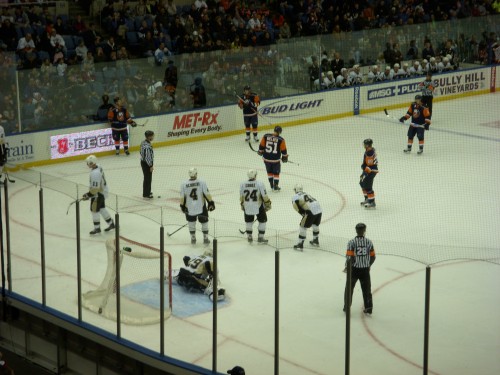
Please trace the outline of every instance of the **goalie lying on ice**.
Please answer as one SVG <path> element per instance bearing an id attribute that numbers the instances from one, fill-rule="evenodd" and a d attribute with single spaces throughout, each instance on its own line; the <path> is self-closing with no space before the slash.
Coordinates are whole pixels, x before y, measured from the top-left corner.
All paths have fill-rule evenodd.
<path id="1" fill-rule="evenodd" d="M 187 291 L 202 292 L 209 296 L 211 300 L 213 296 L 213 263 L 212 250 L 207 250 L 201 255 L 192 258 L 188 256 L 184 256 L 183 260 L 185 267 L 181 267 L 178 274 L 174 278 L 180 286 L 184 287 Z M 225 298 L 225 290 L 221 288 L 218 288 L 218 300 L 221 300 Z"/>

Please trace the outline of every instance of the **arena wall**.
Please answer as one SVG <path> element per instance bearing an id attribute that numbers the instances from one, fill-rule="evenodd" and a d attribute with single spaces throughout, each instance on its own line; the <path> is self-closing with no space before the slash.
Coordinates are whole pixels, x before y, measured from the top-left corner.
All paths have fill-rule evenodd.
<path id="1" fill-rule="evenodd" d="M 418 85 L 424 78 L 419 78 L 316 92 L 314 93 L 263 100 L 259 109 L 259 131 L 272 129 L 275 125 L 292 126 L 380 111 L 386 109 L 406 107 L 420 90 Z M 9 163 L 21 167 L 28 167 L 85 158 L 90 153 L 105 155 L 114 153 L 110 130 L 107 124 L 101 123 L 75 127 L 13 135 L 8 137 L 9 153 L 8 157 Z M 130 129 L 130 143 L 132 151 L 137 151 L 145 130 L 153 130 L 156 134 L 155 147 L 159 147 L 244 133 L 241 109 L 236 104 L 217 107 L 209 107 L 194 111 L 178 112 L 136 119 L 139 126 Z M 435 91 L 435 101 L 458 99 L 472 95 L 481 95 L 495 92 L 500 86 L 500 76 L 497 72 L 496 66 L 454 71 L 433 76 L 438 85 Z"/>

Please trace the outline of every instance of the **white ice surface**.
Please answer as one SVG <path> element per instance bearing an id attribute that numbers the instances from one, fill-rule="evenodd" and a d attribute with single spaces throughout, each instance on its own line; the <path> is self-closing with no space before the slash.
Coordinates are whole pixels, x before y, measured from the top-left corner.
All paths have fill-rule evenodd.
<path id="1" fill-rule="evenodd" d="M 354 294 L 351 327 L 351 374 L 421 374 L 423 346 L 425 260 L 457 259 L 432 266 L 430 357 L 431 374 L 488 375 L 500 373 L 500 292 L 500 268 L 497 264 L 459 258 L 499 254 L 500 119 L 499 94 L 494 94 L 434 104 L 433 126 L 426 136 L 424 155 L 416 155 L 417 141 L 410 156 L 402 152 L 406 145 L 406 127 L 378 113 L 283 129 L 291 160 L 299 164 L 282 164 L 281 193 L 270 193 L 274 208 L 269 213 L 267 233 L 273 244 L 279 232 L 281 269 L 280 373 L 285 375 L 336 374 L 344 372 L 345 318 L 342 308 L 345 277 L 343 270 L 345 243 L 353 236 L 355 223 L 365 222 L 379 257 L 372 269 L 374 312 L 370 318 L 362 314 L 362 296 L 358 285 Z M 249 245 L 237 229 L 245 227 L 239 204 L 239 186 L 249 168 L 257 168 L 261 180 L 267 183 L 263 162 L 249 149 L 242 135 L 155 149 L 155 170 L 153 181 L 154 202 L 146 203 L 141 199 L 142 179 L 138 153 L 100 158 L 112 193 L 133 199 L 118 198 L 122 236 L 158 247 L 162 206 L 165 231 L 170 233 L 186 222 L 178 208 L 178 189 L 191 166 L 196 166 L 210 188 L 217 207 L 211 215 L 210 234 L 219 236 L 219 274 L 231 302 L 218 313 L 218 370 L 222 372 L 239 363 L 249 374 L 272 375 L 274 360 L 274 250 L 268 246 Z M 77 316 L 75 206 L 65 215 L 75 190 L 66 180 L 87 186 L 88 170 L 82 161 L 36 168 L 41 172 L 55 177 L 44 181 L 47 305 Z M 38 186 L 28 185 L 19 174 L 16 184 L 10 184 L 10 202 L 13 290 L 41 302 Z M 210 369 L 212 315 L 207 313 L 187 318 L 171 317 L 166 323 L 166 354 Z M 291 207 L 292 187 L 299 181 L 305 190 L 321 202 L 324 212 L 320 238 L 322 251 L 306 247 L 303 253 L 292 251 L 300 218 Z M 83 291 L 93 288 L 102 280 L 106 265 L 105 241 L 112 233 L 90 238 L 91 219 L 86 202 L 81 207 Z M 362 197 L 358 182 L 365 138 L 373 138 L 381 169 L 374 183 L 377 210 L 367 211 L 359 206 Z M 182 264 L 182 255 L 203 252 L 203 245 L 191 246 L 186 228 L 164 240 L 177 268 Z M 138 327 L 123 325 L 122 336 L 153 350 L 159 350 L 158 325 Z M 114 333 L 115 323 L 84 310 L 83 319 Z M 407 108 L 389 111 L 398 119 Z M 116 207 L 115 197 L 106 202 L 110 208 Z"/>

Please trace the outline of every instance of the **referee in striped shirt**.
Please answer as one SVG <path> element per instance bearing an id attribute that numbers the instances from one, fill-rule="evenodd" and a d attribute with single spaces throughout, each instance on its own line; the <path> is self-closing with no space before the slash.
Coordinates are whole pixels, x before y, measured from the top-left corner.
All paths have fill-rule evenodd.
<path id="1" fill-rule="evenodd" d="M 143 198 L 148 199 L 153 199 L 153 194 L 151 191 L 152 175 L 154 168 L 154 154 L 153 149 L 151 143 L 154 138 L 154 132 L 148 129 L 145 133 L 145 140 L 141 144 L 140 150 L 141 162 L 141 166 L 143 173 L 144 177 L 143 184 Z"/>
<path id="2" fill-rule="evenodd" d="M 375 250 L 371 241 L 364 236 L 366 231 L 366 225 L 363 223 L 358 223 L 355 228 L 357 236 L 349 241 L 347 247 L 346 256 L 351 259 L 352 266 L 351 279 L 351 303 L 354 289 L 358 280 L 360 281 L 364 303 L 364 308 L 363 312 L 367 314 L 372 314 L 373 305 L 371 289 L 370 268 L 375 260 Z M 346 285 L 344 297 L 344 312 L 346 311 L 348 284 L 346 280 Z"/>

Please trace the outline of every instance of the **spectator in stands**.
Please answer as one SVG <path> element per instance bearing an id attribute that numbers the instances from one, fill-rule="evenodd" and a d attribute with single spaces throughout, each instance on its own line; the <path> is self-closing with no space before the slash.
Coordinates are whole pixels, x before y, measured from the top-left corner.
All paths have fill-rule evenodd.
<path id="1" fill-rule="evenodd" d="M 64 58 L 62 58 L 62 57 L 58 59 L 56 67 L 57 73 L 60 78 L 65 77 L 68 65 L 64 62 Z"/>
<path id="2" fill-rule="evenodd" d="M 149 31 L 151 31 L 150 27 L 149 27 L 147 22 L 144 18 L 141 23 L 141 25 L 137 31 L 138 37 L 142 39 L 143 39 L 146 37 L 146 33 Z"/>
<path id="3" fill-rule="evenodd" d="M 260 17 L 258 16 L 257 12 L 254 11 L 252 14 L 251 18 L 248 21 L 247 25 L 247 29 L 251 31 L 252 32 L 258 32 L 262 31 L 262 25 L 260 21 Z"/>
<path id="4" fill-rule="evenodd" d="M 168 0 L 166 6 L 166 11 L 169 17 L 174 18 L 177 14 L 177 8 L 174 2 L 174 0 Z M 165 23 L 164 25 L 166 25 Z"/>
<path id="5" fill-rule="evenodd" d="M 318 60 L 316 56 L 312 56 L 312 63 L 309 67 L 308 70 L 310 85 L 310 90 L 313 91 L 313 82 L 319 78 L 320 68 L 318 62 Z"/>
<path id="6" fill-rule="evenodd" d="M 88 29 L 86 30 L 81 34 L 84 40 L 86 45 L 90 51 L 94 52 L 97 44 L 101 43 L 102 37 L 98 32 L 94 23 L 90 23 Z"/>
<path id="7" fill-rule="evenodd" d="M 91 51 L 87 51 L 87 52 L 82 62 L 82 74 L 84 81 L 93 81 L 95 78 L 95 68 L 94 59 L 93 55 Z"/>
<path id="8" fill-rule="evenodd" d="M 166 57 L 171 56 L 172 53 L 167 48 L 164 43 L 160 43 L 158 47 L 155 51 L 154 54 L 155 62 L 157 66 L 161 66 L 163 63 Z"/>
<path id="9" fill-rule="evenodd" d="M 403 57 L 402 52 L 401 52 L 399 43 L 394 43 L 393 46 L 394 59 L 394 63 L 396 63 L 400 64 L 403 59 Z"/>
<path id="10" fill-rule="evenodd" d="M 416 45 L 416 41 L 415 40 L 411 40 L 410 42 L 410 46 L 405 58 L 407 60 L 414 60 L 418 58 L 418 49 Z"/>
<path id="11" fill-rule="evenodd" d="M 154 55 L 154 51 L 156 50 L 155 44 L 150 31 L 147 31 L 145 38 L 141 41 L 142 53 L 144 57 L 151 57 Z"/>
<path id="12" fill-rule="evenodd" d="M 103 95 L 102 96 L 102 104 L 98 107 L 96 115 L 94 116 L 94 120 L 97 121 L 107 121 L 108 119 L 108 113 L 111 108 L 113 108 L 113 104 L 109 103 L 109 95 L 105 94 Z"/>
<path id="13" fill-rule="evenodd" d="M 206 102 L 206 94 L 204 85 L 202 83 L 202 79 L 201 77 L 197 77 L 194 82 L 195 83 L 190 86 L 190 93 L 193 103 L 193 108 L 198 108 L 205 107 L 207 103 Z"/>
<path id="14" fill-rule="evenodd" d="M 331 60 L 330 70 L 333 72 L 335 78 L 336 77 L 340 74 L 341 69 L 344 68 L 344 61 L 341 57 L 339 52 L 335 52 L 334 55 L 334 59 Z"/>
<path id="15" fill-rule="evenodd" d="M 14 26 L 11 22 L 9 18 L 5 18 L 0 29 L 0 41 L 1 39 L 6 46 L 7 44 L 7 50 L 10 51 L 15 51 L 17 46 L 17 33 Z"/>
<path id="16" fill-rule="evenodd" d="M 282 39 L 287 39 L 291 38 L 291 32 L 289 24 L 285 21 L 279 30 L 279 38 Z"/>
<path id="17" fill-rule="evenodd" d="M 422 58 L 425 59 L 430 59 L 430 58 L 435 56 L 435 54 L 432 45 L 430 41 L 426 41 L 424 44 L 424 47 L 422 51 Z"/>
<path id="18" fill-rule="evenodd" d="M 83 39 L 81 39 L 79 44 L 78 45 L 75 50 L 76 56 L 78 62 L 82 62 L 85 58 L 87 54 L 88 50 L 88 48 L 86 47 Z"/>
<path id="19" fill-rule="evenodd" d="M 65 42 L 62 36 L 59 34 L 55 28 L 52 28 L 50 36 L 50 43 L 52 47 L 54 54 L 65 54 L 66 52 L 66 47 Z"/>
<path id="20" fill-rule="evenodd" d="M 36 65 L 34 63 L 37 57 L 35 44 L 31 34 L 26 32 L 26 35 L 19 39 L 17 47 L 17 53 L 22 62 L 23 66 L 32 68 Z"/>
<path id="21" fill-rule="evenodd" d="M 86 30 L 87 29 L 85 24 L 80 14 L 79 13 L 76 17 L 76 19 L 73 23 L 73 33 L 77 35 L 82 35 Z"/>
<path id="22" fill-rule="evenodd" d="M 29 26 L 30 22 L 29 18 L 26 12 L 25 12 L 23 8 L 17 7 L 16 7 L 14 11 L 13 21 L 16 26 L 21 27 L 25 27 Z"/>
<path id="23" fill-rule="evenodd" d="M 0 374 L 3 375 L 15 375 L 15 373 L 13 369 L 7 364 L 3 357 L 3 353 L 1 351 L 0 353 Z"/>
<path id="24" fill-rule="evenodd" d="M 113 36 L 110 36 L 107 40 L 102 46 L 103 49 L 105 54 L 106 55 L 108 60 L 111 60 L 111 54 L 114 52 L 116 54 L 118 47 Z"/>
<path id="25" fill-rule="evenodd" d="M 71 34 L 71 30 L 68 26 L 59 15 L 56 19 L 56 22 L 53 27 L 57 30 L 60 35 L 69 35 Z"/>
<path id="26" fill-rule="evenodd" d="M 147 14 L 147 9 L 145 0 L 140 0 L 136 6 L 134 10 L 134 16 L 139 17 L 143 17 Z"/>
<path id="27" fill-rule="evenodd" d="M 104 51 L 103 47 L 100 46 L 96 48 L 96 53 L 94 58 L 94 62 L 96 63 L 100 63 L 104 62 L 108 60 L 108 58 L 104 52 Z"/>
<path id="28" fill-rule="evenodd" d="M 51 64 L 50 60 L 47 57 L 42 63 L 40 69 L 44 79 L 48 81 L 50 78 L 50 76 L 54 75 L 56 72 L 55 66 Z"/>
<path id="29" fill-rule="evenodd" d="M 207 3 L 203 0 L 195 0 L 194 5 L 197 11 L 203 8 L 208 8 L 208 7 Z"/>

